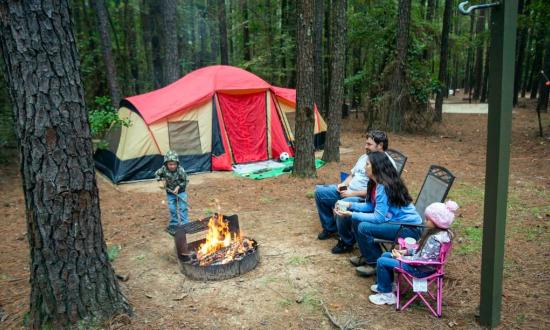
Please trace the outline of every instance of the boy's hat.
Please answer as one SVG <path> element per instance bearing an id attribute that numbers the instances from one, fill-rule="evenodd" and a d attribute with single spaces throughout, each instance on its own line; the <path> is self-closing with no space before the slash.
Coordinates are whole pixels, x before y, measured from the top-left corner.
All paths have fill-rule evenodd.
<path id="1" fill-rule="evenodd" d="M 425 216 L 435 224 L 438 228 L 445 229 L 449 228 L 454 220 L 455 212 L 459 207 L 457 203 L 450 200 L 445 203 L 438 203 L 440 202 L 430 204 L 425 210 Z"/>
<path id="2" fill-rule="evenodd" d="M 173 161 L 179 163 L 178 156 L 176 152 L 172 150 L 170 150 L 165 154 L 164 159 L 164 163 L 171 161 Z"/>

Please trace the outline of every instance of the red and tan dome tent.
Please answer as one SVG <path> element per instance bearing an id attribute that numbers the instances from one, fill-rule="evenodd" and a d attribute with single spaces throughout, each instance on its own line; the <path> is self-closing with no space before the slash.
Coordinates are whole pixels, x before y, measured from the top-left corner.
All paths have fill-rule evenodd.
<path id="1" fill-rule="evenodd" d="M 278 158 L 283 151 L 293 155 L 293 135 L 296 93 L 294 89 L 275 87 L 253 74 L 238 67 L 215 65 L 193 71 L 177 81 L 161 89 L 124 99 L 118 112 L 121 119 L 130 119 L 130 127 L 114 127 L 107 134 L 108 148 L 97 150 L 94 156 L 97 168 L 115 183 L 153 178 L 155 170 L 162 166 L 164 154 L 169 150 L 174 150 L 178 153 L 180 162 L 189 173 L 232 169 L 232 164 L 246 163 Z M 317 148 L 323 145 L 326 125 L 315 108 L 315 139 Z"/>

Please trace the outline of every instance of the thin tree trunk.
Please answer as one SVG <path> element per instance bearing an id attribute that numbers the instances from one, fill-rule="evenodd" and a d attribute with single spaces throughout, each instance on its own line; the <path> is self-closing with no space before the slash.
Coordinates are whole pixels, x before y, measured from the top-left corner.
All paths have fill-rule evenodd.
<path id="1" fill-rule="evenodd" d="M 411 15 L 411 0 L 399 0 L 398 9 L 398 15 L 396 45 L 396 63 L 393 75 L 393 82 L 390 87 L 391 101 L 389 108 L 388 119 L 387 123 L 392 131 L 400 131 L 402 126 L 402 121 L 404 104 L 404 95 L 408 91 L 404 91 L 406 84 L 406 69 L 405 71 L 407 53 L 409 42 L 409 34 Z"/>
<path id="2" fill-rule="evenodd" d="M 544 39 L 545 37 L 544 32 L 544 28 L 541 27 L 539 32 L 536 34 L 535 45 L 535 52 L 534 59 L 532 63 L 531 73 L 530 78 L 530 99 L 537 99 L 537 93 L 539 89 L 539 84 L 541 79 L 540 76 L 540 71 L 542 67 L 542 63 L 544 48 Z"/>
<path id="3" fill-rule="evenodd" d="M 101 223 L 98 190 L 96 182 L 91 139 L 79 70 L 79 60 L 72 26 L 68 1 L 45 2 L 3 1 L 0 5 L 0 45 L 15 118 L 15 129 L 20 153 L 22 184 L 25 202 L 28 241 L 30 249 L 30 298 L 29 327 L 33 329 L 51 328 L 56 329 L 70 328 L 72 325 L 87 328 L 86 320 L 107 319 L 119 313 L 131 313 L 131 309 L 119 286 L 113 269 L 109 263 Z"/>
<path id="4" fill-rule="evenodd" d="M 522 73 L 523 65 L 525 54 L 525 48 L 527 41 L 527 35 L 528 29 L 525 25 L 518 30 L 517 35 L 516 61 L 515 66 L 515 75 L 513 101 L 513 106 L 517 105 L 518 101 L 518 96 L 520 88 L 522 81 Z M 523 17 L 524 13 L 524 8 L 528 7 L 530 3 L 530 0 L 520 0 L 518 4 L 518 17 Z"/>
<path id="5" fill-rule="evenodd" d="M 161 7 L 162 19 L 163 43 L 162 48 L 164 56 L 163 57 L 163 86 L 167 85 L 175 81 L 180 78 L 180 74 L 178 56 L 177 20 L 177 5 L 176 0 L 162 0 L 160 7 Z"/>
<path id="6" fill-rule="evenodd" d="M 435 103 L 435 121 L 440 122 L 442 121 L 442 112 L 443 98 L 446 96 L 449 89 L 447 78 L 447 69 L 449 41 L 449 36 L 451 21 L 451 11 L 453 4 L 453 0 L 445 0 L 441 41 L 440 56 L 440 61 L 438 78 L 440 85 L 440 87 L 437 92 Z"/>
<path id="7" fill-rule="evenodd" d="M 243 22 L 243 52 L 244 50 L 243 59 L 244 61 L 249 62 L 252 58 L 251 54 L 250 45 L 250 41 L 249 20 L 248 5 L 247 0 L 242 0 L 242 4 Z"/>
<path id="8" fill-rule="evenodd" d="M 200 16 L 198 24 L 200 50 L 199 67 L 205 66 L 209 57 L 207 53 L 207 47 L 206 43 L 207 39 L 206 22 L 207 18 L 207 10 L 204 5 L 203 7 L 199 9 L 200 13 Z"/>
<path id="9" fill-rule="evenodd" d="M 313 0 L 298 0 L 297 3 L 297 59 L 297 86 L 296 109 L 295 134 L 296 149 L 293 175 L 300 177 L 316 177 L 316 173 L 313 138 L 314 134 L 314 71 L 313 40 Z"/>
<path id="10" fill-rule="evenodd" d="M 324 0 L 314 0 L 314 67 L 315 74 L 314 81 L 314 88 L 315 102 L 320 113 L 326 118 L 326 110 L 323 106 L 324 85 L 323 64 L 323 21 L 325 8 L 324 7 Z"/>
<path id="11" fill-rule="evenodd" d="M 124 6 L 125 38 L 125 56 L 128 61 L 129 71 L 129 76 L 130 94 L 132 95 L 141 93 L 140 92 L 139 59 L 138 58 L 139 50 L 137 45 L 135 29 L 135 14 L 133 8 L 129 3 L 129 0 L 124 0 Z"/>
<path id="12" fill-rule="evenodd" d="M 539 96 L 537 104 L 537 110 L 544 113 L 548 112 L 549 91 L 550 87 L 545 84 L 546 80 L 541 74 L 539 74 L 540 78 L 540 83 Z M 546 46 L 544 62 L 544 71 L 547 76 L 550 74 L 550 29 L 548 27 L 546 37 Z"/>
<path id="13" fill-rule="evenodd" d="M 329 162 L 338 162 L 340 158 L 339 150 L 341 125 L 342 119 L 342 109 L 344 98 L 345 57 L 346 41 L 346 8 L 347 10 L 346 0 L 332 0 L 332 21 L 334 37 L 332 39 L 331 52 L 332 56 L 331 61 L 331 75 L 330 98 L 328 112 L 327 130 L 324 148 L 323 160 Z"/>
<path id="14" fill-rule="evenodd" d="M 528 41 L 527 42 L 527 48 L 528 52 L 526 56 L 523 72 L 523 76 L 521 80 L 522 81 L 521 88 L 521 98 L 525 98 L 528 86 L 530 82 L 529 77 L 530 77 L 531 57 L 531 51 L 530 51 L 532 47 L 534 36 L 531 29 L 530 29 L 527 36 Z"/>
<path id="15" fill-rule="evenodd" d="M 485 18 L 482 12 L 479 12 L 477 17 L 476 34 L 477 43 L 475 60 L 474 75 L 474 88 L 473 99 L 479 100 L 481 94 L 481 90 L 483 75 L 483 59 L 484 43 L 482 39 L 482 35 L 485 28 Z"/>
<path id="16" fill-rule="evenodd" d="M 103 57 L 105 64 L 107 80 L 111 98 L 112 105 L 117 109 L 121 98 L 120 95 L 121 95 L 117 80 L 116 65 L 115 67 L 111 46 L 111 41 L 109 32 L 107 12 L 105 5 L 104 0 L 93 0 L 93 4 L 96 12 L 99 32 L 102 48 Z"/>
<path id="17" fill-rule="evenodd" d="M 331 61 L 330 63 L 331 55 L 331 47 L 332 43 L 331 39 L 332 37 L 331 28 L 332 14 L 331 10 L 332 6 L 332 0 L 326 0 L 325 7 L 325 16 L 324 20 L 325 24 L 324 28 L 325 38 L 325 48 L 324 46 L 325 53 L 324 68 L 327 70 L 324 70 L 324 88 L 323 95 L 324 93 L 323 103 L 321 107 L 324 111 L 322 114 L 322 116 L 326 117 L 326 113 L 328 109 L 329 103 L 330 92 L 331 78 Z"/>
<path id="18" fill-rule="evenodd" d="M 470 15 L 470 20 L 469 39 L 470 45 L 468 48 L 467 57 L 465 83 L 464 90 L 464 94 L 469 94 L 472 88 L 472 75 L 473 77 L 472 71 L 473 65 L 472 67 L 473 57 L 473 51 L 471 46 L 473 39 L 474 23 L 475 19 L 475 15 Z"/>
<path id="19" fill-rule="evenodd" d="M 426 17 L 425 15 L 426 21 L 427 21 L 431 23 L 433 21 L 435 12 L 435 1 L 433 0 L 427 0 L 426 5 Z M 424 60 L 430 60 L 433 56 L 432 45 L 428 44 L 423 51 L 423 56 Z"/>
<path id="20" fill-rule="evenodd" d="M 226 9 L 225 0 L 218 0 L 218 19 L 220 42 L 219 41 L 220 55 L 220 61 L 222 65 L 229 65 L 228 46 L 227 30 Z"/>
<path id="21" fill-rule="evenodd" d="M 151 28 L 153 24 L 152 19 L 150 12 L 149 0 L 142 0 L 140 6 L 141 33 L 143 46 L 145 64 L 142 70 L 143 76 L 145 76 L 146 85 L 145 88 L 147 89 L 155 86 L 153 74 L 152 61 L 152 30 Z"/>

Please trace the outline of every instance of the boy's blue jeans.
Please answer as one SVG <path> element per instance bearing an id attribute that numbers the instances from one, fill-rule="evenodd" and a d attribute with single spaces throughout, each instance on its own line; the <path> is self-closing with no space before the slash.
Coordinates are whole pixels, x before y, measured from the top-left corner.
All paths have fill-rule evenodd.
<path id="1" fill-rule="evenodd" d="M 178 193 L 176 197 L 175 193 L 167 192 L 167 196 L 168 206 L 170 213 L 170 219 L 168 227 L 173 228 L 180 224 L 188 223 L 187 196 L 187 192 L 182 192 Z M 177 217 L 179 212 L 179 218 Z"/>
<path id="2" fill-rule="evenodd" d="M 338 191 L 336 185 L 317 185 L 315 189 L 315 199 L 318 212 L 321 224 L 323 229 L 329 232 L 336 232 L 338 228 L 337 227 L 335 217 L 333 213 L 333 209 L 337 201 L 341 199 L 340 193 Z M 348 197 L 341 200 L 349 202 L 356 202 L 360 201 L 360 197 Z"/>
<path id="3" fill-rule="evenodd" d="M 392 291 L 392 284 L 394 280 L 394 268 L 399 266 L 400 262 L 392 257 L 391 252 L 386 252 L 377 260 L 377 264 L 376 271 L 377 277 L 376 281 L 377 285 L 377 290 L 381 293 L 388 293 Z M 422 278 L 432 274 L 434 272 L 424 272 L 418 271 L 416 267 L 403 263 L 402 266 L 403 269 L 415 277 Z"/>

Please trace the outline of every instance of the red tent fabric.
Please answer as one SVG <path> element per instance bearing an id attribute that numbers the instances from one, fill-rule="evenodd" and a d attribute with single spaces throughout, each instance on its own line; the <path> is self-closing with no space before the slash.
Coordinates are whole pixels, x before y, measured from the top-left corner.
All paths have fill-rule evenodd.
<path id="1" fill-rule="evenodd" d="M 189 109 L 208 100 L 216 92 L 228 92 L 249 91 L 253 90 L 260 91 L 269 89 L 271 86 L 267 82 L 255 75 L 245 70 L 232 66 L 216 65 L 202 68 L 194 71 L 173 83 L 155 91 L 126 98 L 139 112 L 146 123 L 150 124 L 177 112 Z"/>

